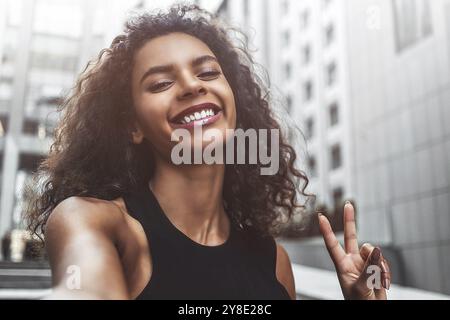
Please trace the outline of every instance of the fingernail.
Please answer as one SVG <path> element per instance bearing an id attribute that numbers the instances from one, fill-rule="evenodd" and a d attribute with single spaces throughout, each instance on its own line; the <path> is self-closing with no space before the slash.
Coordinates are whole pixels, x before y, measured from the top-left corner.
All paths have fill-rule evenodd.
<path id="1" fill-rule="evenodd" d="M 388 271 L 387 267 L 384 261 L 381 261 L 381 266 L 382 272 L 387 273 Z"/>
<path id="2" fill-rule="evenodd" d="M 384 279 L 383 283 L 384 281 L 383 287 L 387 290 L 389 290 L 390 285 L 391 287 L 391 281 L 390 283 L 389 279 Z"/>
<path id="3" fill-rule="evenodd" d="M 381 251 L 379 247 L 375 247 L 373 250 L 373 252 L 371 258 L 371 262 L 374 264 L 378 264 L 379 260 L 381 256 Z"/>
<path id="4" fill-rule="evenodd" d="M 345 205 L 350 204 L 351 206 L 352 203 L 348 200 L 346 200 L 345 203 Z"/>
<path id="5" fill-rule="evenodd" d="M 317 212 L 319 218 L 320 217 L 323 215 L 321 212 Z"/>

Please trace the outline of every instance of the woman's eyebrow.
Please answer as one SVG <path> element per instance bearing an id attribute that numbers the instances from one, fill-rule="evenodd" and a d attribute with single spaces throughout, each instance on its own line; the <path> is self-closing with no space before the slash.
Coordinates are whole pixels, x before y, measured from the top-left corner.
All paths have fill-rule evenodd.
<path id="1" fill-rule="evenodd" d="M 216 58 L 214 56 L 208 55 L 204 55 L 199 57 L 198 57 L 193 60 L 191 64 L 195 67 L 196 66 L 200 65 L 205 62 L 210 61 L 218 62 Z"/>
<path id="2" fill-rule="evenodd" d="M 140 83 L 141 83 L 149 76 L 153 74 L 160 73 L 167 73 L 173 70 L 173 66 L 171 65 L 159 65 L 161 66 L 157 66 L 151 67 L 145 72 L 141 78 Z"/>
<path id="3" fill-rule="evenodd" d="M 145 72 L 141 78 L 140 83 L 141 83 L 149 76 L 153 74 L 160 73 L 165 73 L 169 72 L 173 70 L 173 65 L 162 65 L 158 66 L 155 66 L 151 67 Z M 200 65 L 205 62 L 210 61 L 218 62 L 216 58 L 214 56 L 208 55 L 203 55 L 192 60 L 191 65 L 194 67 Z"/>

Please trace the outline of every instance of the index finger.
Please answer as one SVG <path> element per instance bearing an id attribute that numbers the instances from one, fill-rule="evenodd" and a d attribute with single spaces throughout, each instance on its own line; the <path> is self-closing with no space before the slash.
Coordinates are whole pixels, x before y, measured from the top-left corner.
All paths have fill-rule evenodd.
<path id="1" fill-rule="evenodd" d="M 359 253 L 356 230 L 356 225 L 353 205 L 347 200 L 344 206 L 344 237 L 345 249 L 347 253 L 351 253 L 355 254 Z"/>
<path id="2" fill-rule="evenodd" d="M 337 239 L 335 235 L 327 218 L 323 215 L 319 213 L 319 227 L 324 239 L 325 244 L 330 255 L 336 267 L 340 261 L 347 255 Z"/>

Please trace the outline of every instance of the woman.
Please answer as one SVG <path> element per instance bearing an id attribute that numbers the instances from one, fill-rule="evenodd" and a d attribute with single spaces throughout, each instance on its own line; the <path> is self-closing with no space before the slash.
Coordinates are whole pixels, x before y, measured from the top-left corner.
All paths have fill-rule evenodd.
<path id="1" fill-rule="evenodd" d="M 228 140 L 227 129 L 279 129 L 257 77 L 251 69 L 252 61 L 246 51 L 233 46 L 224 29 L 210 16 L 196 7 L 173 7 L 167 14 L 142 15 L 128 23 L 124 34 L 116 37 L 110 48 L 103 50 L 97 62 L 88 66 L 64 104 L 65 113 L 56 132 L 55 140 L 48 157 L 41 166 L 37 181 L 42 186 L 30 209 L 31 227 L 36 232 L 44 232 L 53 278 L 53 298 L 148 299 L 295 299 L 296 295 L 291 265 L 286 252 L 273 238 L 283 217 L 289 219 L 304 207 L 296 202 L 298 185 L 303 182 L 300 194 L 305 195 L 308 178 L 294 167 L 296 155 L 292 147 L 281 137 L 279 141 L 279 170 L 273 175 L 260 175 L 261 164 L 217 164 L 175 165 L 170 156 L 175 143 L 171 138 L 176 129 L 184 128 L 192 132 L 194 123 L 206 133 L 213 129 Z M 363 271 L 371 264 L 376 264 L 388 271 L 378 249 L 367 245 L 358 250 L 352 206 L 345 206 L 346 229 L 346 251 L 340 248 L 326 218 L 319 218 L 321 229 L 337 269 L 345 298 L 385 299 L 384 288 L 371 290 L 364 281 L 369 275 Z"/>

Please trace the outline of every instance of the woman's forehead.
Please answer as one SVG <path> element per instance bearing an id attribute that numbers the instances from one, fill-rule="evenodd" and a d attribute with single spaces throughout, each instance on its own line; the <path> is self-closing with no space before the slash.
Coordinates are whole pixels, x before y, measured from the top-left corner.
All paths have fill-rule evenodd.
<path id="1" fill-rule="evenodd" d="M 189 63 L 198 56 L 207 55 L 215 56 L 208 46 L 201 40 L 193 36 L 180 32 L 160 36 L 148 41 L 137 53 L 135 57 L 136 66 L 148 67 L 156 65 L 181 64 L 187 64 Z"/>

